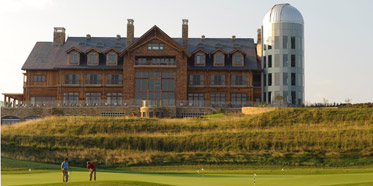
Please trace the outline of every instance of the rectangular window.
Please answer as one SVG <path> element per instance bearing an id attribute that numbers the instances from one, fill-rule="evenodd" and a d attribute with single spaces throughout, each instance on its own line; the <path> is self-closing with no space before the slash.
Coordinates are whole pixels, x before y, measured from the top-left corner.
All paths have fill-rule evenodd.
<path id="1" fill-rule="evenodd" d="M 79 53 L 74 51 L 75 52 L 71 52 L 69 55 L 69 63 L 72 64 L 78 64 L 78 57 Z"/>
<path id="2" fill-rule="evenodd" d="M 94 65 L 98 64 L 98 54 L 95 52 L 90 52 L 88 55 L 88 64 L 93 64 Z"/>
<path id="3" fill-rule="evenodd" d="M 156 105 L 160 106 L 162 101 L 162 105 L 166 106 L 175 105 L 174 95 L 175 83 L 174 79 L 175 77 L 175 72 L 136 72 L 135 89 L 135 96 L 137 105 L 141 105 L 141 100 L 149 100 L 152 106 Z"/>
<path id="4" fill-rule="evenodd" d="M 282 96 L 284 103 L 287 103 L 288 101 L 288 91 L 283 91 L 283 96 Z"/>
<path id="5" fill-rule="evenodd" d="M 246 106 L 247 104 L 247 94 L 231 94 L 231 104 L 235 107 L 239 107 Z"/>
<path id="6" fill-rule="evenodd" d="M 296 74 L 295 73 L 291 73 L 291 85 L 294 86 L 296 85 Z"/>
<path id="7" fill-rule="evenodd" d="M 108 54 L 108 64 L 110 65 L 114 65 L 118 62 L 116 62 L 116 57 L 117 57 L 116 53 L 112 52 L 111 52 L 109 53 Z"/>
<path id="8" fill-rule="evenodd" d="M 286 86 L 288 85 L 288 73 L 283 73 L 283 85 Z"/>
<path id="9" fill-rule="evenodd" d="M 204 85 L 204 75 L 189 75 L 189 85 Z"/>
<path id="10" fill-rule="evenodd" d="M 101 84 L 101 74 L 86 74 L 86 84 Z"/>
<path id="11" fill-rule="evenodd" d="M 51 106 L 55 105 L 56 97 L 46 97 L 42 96 L 44 97 L 30 97 L 31 103 L 32 105 L 47 106 Z"/>
<path id="12" fill-rule="evenodd" d="M 265 73 L 263 76 L 263 85 L 266 86 L 267 86 L 267 75 Z"/>
<path id="13" fill-rule="evenodd" d="M 266 101 L 267 93 L 265 92 L 263 92 L 263 100 L 264 104 Z"/>
<path id="14" fill-rule="evenodd" d="M 272 66 L 272 55 L 268 55 L 268 68 L 271 68 Z"/>
<path id="15" fill-rule="evenodd" d="M 204 59 L 205 55 L 202 53 L 197 53 L 196 56 L 196 65 L 204 65 L 205 63 L 204 64 Z"/>
<path id="16" fill-rule="evenodd" d="M 266 56 L 264 56 L 264 60 L 262 61 L 264 61 L 263 68 L 266 68 Z"/>
<path id="17" fill-rule="evenodd" d="M 268 73 L 268 86 L 272 86 L 272 73 Z"/>
<path id="18" fill-rule="evenodd" d="M 174 66 L 175 64 L 175 57 L 136 57 L 135 64 L 136 65 L 144 65 L 161 66 Z"/>
<path id="19" fill-rule="evenodd" d="M 79 100 L 79 93 L 75 92 L 71 92 L 67 93 L 63 93 L 63 103 L 65 106 L 78 104 Z"/>
<path id="20" fill-rule="evenodd" d="M 159 44 L 156 43 L 152 44 L 148 44 L 148 50 L 156 50 L 154 51 L 163 50 L 164 49 L 164 45 L 161 43 Z"/>
<path id="21" fill-rule="evenodd" d="M 232 85 L 247 85 L 246 79 L 246 75 L 232 75 Z"/>
<path id="22" fill-rule="evenodd" d="M 234 61 L 234 63 L 233 64 L 238 66 L 242 66 L 243 64 L 243 55 L 240 53 L 236 53 L 233 55 Z"/>
<path id="23" fill-rule="evenodd" d="M 268 92 L 268 103 L 271 104 L 272 96 L 271 92 Z"/>
<path id="24" fill-rule="evenodd" d="M 225 85 L 225 75 L 211 75 L 211 85 Z"/>
<path id="25" fill-rule="evenodd" d="M 296 56 L 295 55 L 291 55 L 291 67 L 296 67 Z"/>
<path id="26" fill-rule="evenodd" d="M 80 74 L 65 74 L 65 84 L 80 84 Z"/>
<path id="27" fill-rule="evenodd" d="M 296 103 L 296 91 L 291 91 L 291 102 L 294 106 Z"/>
<path id="28" fill-rule="evenodd" d="M 215 62 L 214 60 L 214 65 L 219 66 L 220 66 L 224 65 L 223 61 L 224 57 L 224 54 L 220 52 L 216 52 L 218 53 L 214 54 L 214 58 Z"/>
<path id="29" fill-rule="evenodd" d="M 122 74 L 108 74 L 108 82 L 106 82 L 110 85 L 121 85 L 122 83 Z"/>
<path id="30" fill-rule="evenodd" d="M 288 36 L 283 36 L 283 49 L 287 49 L 288 43 Z"/>
<path id="31" fill-rule="evenodd" d="M 85 102 L 86 100 L 86 105 L 94 105 L 94 106 L 102 104 L 101 103 L 101 93 L 86 93 Z"/>
<path id="32" fill-rule="evenodd" d="M 33 81 L 36 82 L 45 82 L 46 80 L 46 76 L 44 75 L 34 75 L 33 77 Z"/>
<path id="33" fill-rule="evenodd" d="M 295 49 L 296 48 L 295 44 L 296 40 L 295 42 L 295 37 L 291 37 L 291 49 Z"/>
<path id="34" fill-rule="evenodd" d="M 187 106 L 197 106 L 199 107 L 204 105 L 204 94 L 200 93 L 189 93 L 188 96 L 188 103 L 189 105 Z"/>
<path id="35" fill-rule="evenodd" d="M 210 105 L 213 107 L 221 107 L 225 106 L 225 94 L 210 94 Z"/>
<path id="36" fill-rule="evenodd" d="M 107 103 L 107 105 L 111 105 L 115 106 L 118 105 L 122 105 L 122 93 L 107 93 L 106 97 L 107 97 L 106 105 Z"/>
<path id="37" fill-rule="evenodd" d="M 288 67 L 288 54 L 283 54 L 283 67 Z"/>

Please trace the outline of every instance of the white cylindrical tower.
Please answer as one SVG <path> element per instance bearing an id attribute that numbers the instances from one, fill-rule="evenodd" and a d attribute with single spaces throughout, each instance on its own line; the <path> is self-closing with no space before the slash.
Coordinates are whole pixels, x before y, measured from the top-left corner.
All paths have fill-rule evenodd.
<path id="1" fill-rule="evenodd" d="M 295 8 L 289 4 L 276 4 L 268 11 L 264 17 L 262 25 L 262 57 L 261 59 L 263 72 L 262 75 L 262 102 L 269 104 L 286 104 L 290 106 L 303 105 L 305 100 L 304 85 L 304 21 L 300 12 Z"/>

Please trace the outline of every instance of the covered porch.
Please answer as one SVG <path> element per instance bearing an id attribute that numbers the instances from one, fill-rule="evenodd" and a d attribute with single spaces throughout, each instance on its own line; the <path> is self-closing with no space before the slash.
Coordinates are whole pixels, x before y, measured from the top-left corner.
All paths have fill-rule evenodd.
<path id="1" fill-rule="evenodd" d="M 4 97 L 4 107 L 17 107 L 15 106 L 19 105 L 23 104 L 23 94 L 17 93 L 4 93 L 2 94 Z"/>

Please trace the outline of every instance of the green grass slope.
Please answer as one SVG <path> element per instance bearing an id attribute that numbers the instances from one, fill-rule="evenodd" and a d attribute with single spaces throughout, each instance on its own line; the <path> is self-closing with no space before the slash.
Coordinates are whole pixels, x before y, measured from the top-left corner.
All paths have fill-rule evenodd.
<path id="1" fill-rule="evenodd" d="M 2 156 L 22 160 L 27 160 L 52 163 L 60 163 L 63 157 L 69 157 L 70 161 L 77 166 L 84 166 L 84 162 L 88 160 L 95 161 L 100 167 L 143 166 L 152 165 L 239 164 L 302 166 L 356 166 L 373 164 L 373 108 L 282 108 L 271 112 L 248 116 L 235 116 L 180 119 L 152 119 L 125 117 L 119 118 L 97 117 L 50 117 L 42 120 L 30 121 L 14 125 L 2 127 Z"/>

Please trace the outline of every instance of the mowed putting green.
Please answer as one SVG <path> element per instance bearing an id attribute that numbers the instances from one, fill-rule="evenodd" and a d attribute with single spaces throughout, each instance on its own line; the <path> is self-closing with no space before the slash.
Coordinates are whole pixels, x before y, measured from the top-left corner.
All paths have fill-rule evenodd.
<path id="1" fill-rule="evenodd" d="M 139 173 L 98 172 L 97 173 L 98 181 L 95 183 L 88 183 L 88 172 L 84 171 L 73 171 L 70 178 L 70 182 L 68 185 L 77 185 L 81 186 L 88 185 L 104 185 L 115 186 L 119 185 L 138 186 L 159 186 L 163 185 L 192 186 L 229 186 L 227 185 L 241 186 L 254 185 L 253 175 L 237 174 L 206 174 L 202 175 L 186 173 L 177 173 L 173 174 L 169 173 L 151 173 L 147 174 Z M 348 174 L 330 174 L 308 175 L 263 175 L 257 174 L 255 181 L 256 181 L 256 186 L 266 186 L 270 185 L 275 186 L 297 186 L 340 185 L 347 185 L 351 186 L 356 185 L 362 186 L 373 185 L 373 173 L 350 173 Z M 62 177 L 60 171 L 49 171 L 42 173 L 20 174 L 2 174 L 2 186 L 19 185 L 66 185 L 62 183 Z"/>
<path id="2" fill-rule="evenodd" d="M 241 186 L 254 185 L 253 171 L 256 173 L 255 181 L 257 186 L 356 186 L 373 186 L 373 167 L 338 168 L 286 168 L 283 176 L 281 170 L 275 167 L 255 168 L 257 170 L 251 170 L 246 166 L 239 165 L 219 166 L 210 166 L 204 167 L 204 171 L 200 170 L 200 174 L 197 173 L 196 166 L 165 166 L 133 167 L 126 170 L 119 169 L 98 169 L 97 176 L 97 182 L 88 182 L 89 175 L 87 169 L 74 167 L 70 173 L 70 182 L 67 184 L 62 182 L 62 176 L 58 165 L 15 160 L 5 158 L 1 158 L 2 167 L 1 186 L 22 185 L 51 185 L 56 186 L 60 185 L 83 186 L 91 185 L 102 186 L 163 186 L 167 185 L 182 186 Z M 28 168 L 33 167 L 30 173 Z"/>

